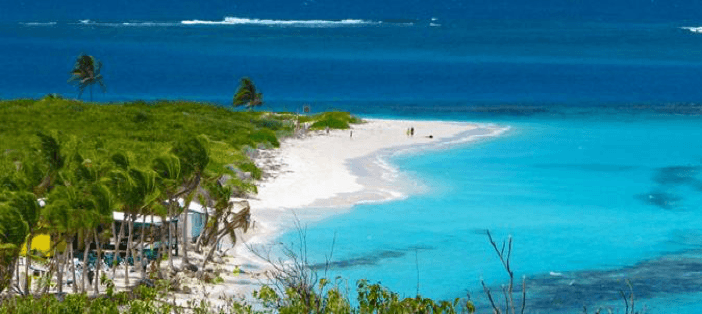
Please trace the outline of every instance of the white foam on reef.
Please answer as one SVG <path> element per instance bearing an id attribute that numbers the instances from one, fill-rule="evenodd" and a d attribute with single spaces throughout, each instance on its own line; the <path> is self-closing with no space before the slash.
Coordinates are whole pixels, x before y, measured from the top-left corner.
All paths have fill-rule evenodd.
<path id="1" fill-rule="evenodd" d="M 57 22 L 23 22 L 19 24 L 21 24 L 27 26 L 52 26 L 57 24 Z"/>
<path id="2" fill-rule="evenodd" d="M 73 25 L 78 25 L 112 27 L 171 27 L 204 25 L 207 26 L 227 26 L 248 25 L 274 27 L 307 27 L 311 28 L 318 27 L 347 27 L 377 25 L 400 26 L 414 26 L 412 22 L 400 23 L 355 19 L 331 20 L 285 20 L 263 19 L 257 19 L 234 17 L 226 17 L 222 20 L 183 20 L 178 22 L 174 21 L 139 21 L 117 22 L 98 22 L 87 19 L 80 20 Z M 441 26 L 435 24 L 431 26 Z"/>
<path id="3" fill-rule="evenodd" d="M 120 24 L 123 26 L 131 26 L 140 27 L 159 26 L 176 26 L 179 24 L 175 23 L 155 22 L 125 22 Z"/>
<path id="4" fill-rule="evenodd" d="M 274 26 L 312 27 L 326 27 L 343 26 L 366 25 L 382 24 L 382 22 L 357 19 L 331 20 L 283 20 L 261 19 L 256 19 L 233 17 L 225 17 L 224 20 L 219 21 L 197 20 L 187 20 L 181 21 L 181 24 L 190 25 L 251 25 Z"/>
<path id="5" fill-rule="evenodd" d="M 702 27 L 681 27 L 681 29 L 689 30 L 690 31 L 694 33 L 702 33 Z"/>

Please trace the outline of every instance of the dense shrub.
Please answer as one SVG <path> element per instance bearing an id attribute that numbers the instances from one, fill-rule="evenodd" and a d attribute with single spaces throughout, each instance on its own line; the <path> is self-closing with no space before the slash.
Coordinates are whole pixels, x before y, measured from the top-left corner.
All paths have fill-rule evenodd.
<path id="1" fill-rule="evenodd" d="M 302 116 L 298 119 L 301 123 L 312 122 L 311 129 L 325 129 L 327 126 L 331 129 L 347 129 L 350 127 L 349 124 L 362 123 L 362 120 L 346 112 L 327 112 L 309 116 Z"/>
<path id="2" fill-rule="evenodd" d="M 250 139 L 257 143 L 268 143 L 274 147 L 278 147 L 281 145 L 280 144 L 276 136 L 275 132 L 269 129 L 260 129 L 251 134 Z"/>
<path id="3" fill-rule="evenodd" d="M 259 128 L 265 128 L 278 131 L 284 127 L 284 123 L 278 120 L 272 119 L 263 119 L 259 120 L 256 120 L 250 121 Z"/>
<path id="4" fill-rule="evenodd" d="M 312 124 L 310 128 L 314 130 L 323 129 L 327 127 L 331 129 L 349 129 L 350 127 L 348 123 L 344 121 L 331 117 L 325 118 L 327 119 L 317 121 Z"/>
<path id="5" fill-rule="evenodd" d="M 242 148 L 247 146 L 254 147 L 259 143 L 279 147 L 279 142 L 276 133 L 287 134 L 292 133 L 293 123 L 281 121 L 277 115 L 259 112 L 236 112 L 229 109 L 209 104 L 181 101 L 132 102 L 103 104 L 89 103 L 46 96 L 40 100 L 23 99 L 15 100 L 0 100 L 0 148 L 6 152 L 14 151 L 22 157 L 30 147 L 36 146 L 36 131 L 50 133 L 57 131 L 60 142 L 72 142 L 72 149 L 81 151 L 92 159 L 105 159 L 110 152 L 121 151 L 133 152 L 135 166 L 148 167 L 153 156 L 169 150 L 176 141 L 204 135 L 214 144 L 210 147 L 213 158 L 207 168 L 214 173 L 227 164 L 238 162 L 243 155 Z"/>
<path id="6" fill-rule="evenodd" d="M 245 172 L 250 172 L 253 178 L 257 180 L 260 180 L 262 176 L 262 172 L 260 168 L 259 168 L 252 162 L 246 162 L 239 165 L 239 169 Z"/>

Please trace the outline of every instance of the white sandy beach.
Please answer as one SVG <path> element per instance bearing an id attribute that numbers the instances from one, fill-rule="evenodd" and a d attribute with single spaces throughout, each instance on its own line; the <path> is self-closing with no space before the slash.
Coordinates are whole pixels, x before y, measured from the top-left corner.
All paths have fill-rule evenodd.
<path id="1" fill-rule="evenodd" d="M 260 152 L 256 162 L 264 170 L 265 178 L 258 184 L 258 194 L 248 199 L 254 224 L 247 233 L 242 235 L 235 247 L 227 251 L 222 263 L 210 265 L 221 270 L 220 275 L 226 281 L 217 285 L 202 285 L 193 280 L 185 283 L 192 291 L 190 295 L 176 293 L 177 302 L 183 304 L 189 298 L 201 298 L 205 291 L 216 304 L 220 297 L 247 297 L 265 281 L 270 266 L 251 252 L 250 246 L 263 247 L 272 242 L 278 234 L 294 228 L 295 219 L 311 221 L 348 209 L 355 204 L 372 201 L 385 201 L 404 197 L 409 193 L 421 191 L 420 187 L 408 183 L 400 172 L 387 162 L 386 158 L 399 152 L 414 152 L 430 149 L 440 149 L 461 143 L 469 142 L 482 137 L 498 135 L 508 129 L 503 127 L 454 122 L 366 119 L 366 123 L 353 125 L 351 130 L 313 131 L 302 137 L 284 139 L 280 148 Z M 416 130 L 414 136 L 407 136 L 407 130 L 412 127 Z M 191 259 L 199 260 L 199 255 L 191 253 Z M 236 274 L 232 271 L 237 267 L 244 272 Z M 180 263 L 179 258 L 175 263 L 177 268 Z"/>
<path id="2" fill-rule="evenodd" d="M 249 199 L 256 228 L 251 236 L 261 243 L 260 236 L 268 236 L 279 229 L 278 224 L 290 225 L 281 221 L 281 216 L 307 208 L 314 208 L 318 211 L 330 211 L 319 208 L 347 208 L 360 202 L 379 201 L 401 198 L 411 189 L 406 182 L 397 179 L 398 171 L 386 161 L 387 157 L 400 151 L 416 151 L 424 149 L 439 148 L 446 144 L 468 141 L 483 136 L 495 136 L 505 128 L 455 122 L 366 119 L 366 123 L 353 125 L 351 130 L 332 130 L 328 135 L 323 131 L 312 132 L 309 137 L 285 139 L 279 149 L 268 151 L 256 163 L 272 176 L 258 185 L 258 194 Z M 406 131 L 413 127 L 415 131 L 414 136 L 407 136 Z"/>
<path id="3" fill-rule="evenodd" d="M 212 294 L 237 295 L 250 295 L 262 278 L 262 272 L 269 268 L 259 259 L 250 252 L 249 245 L 264 245 L 270 243 L 277 235 L 294 227 L 295 215 L 302 220 L 315 220 L 349 208 L 355 204 L 371 201 L 383 201 L 402 198 L 409 192 L 418 190 L 416 186 L 408 185 L 399 172 L 386 161 L 387 157 L 399 152 L 413 152 L 429 149 L 438 149 L 488 136 L 497 136 L 508 128 L 457 122 L 366 119 L 366 123 L 353 125 L 351 130 L 314 131 L 301 138 L 290 138 L 283 141 L 279 149 L 263 152 L 256 162 L 269 176 L 258 184 L 258 194 L 249 199 L 254 226 L 228 255 L 235 255 L 227 261 L 226 270 L 238 266 L 247 273 L 231 278 L 225 278 L 225 284 L 218 288 L 213 288 Z M 413 126 L 415 131 L 414 136 L 408 136 L 406 131 Z"/>

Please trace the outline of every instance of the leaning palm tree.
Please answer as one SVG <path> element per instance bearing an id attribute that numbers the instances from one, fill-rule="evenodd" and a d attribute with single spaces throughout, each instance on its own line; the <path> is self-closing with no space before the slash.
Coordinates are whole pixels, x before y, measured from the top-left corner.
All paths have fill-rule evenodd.
<path id="1" fill-rule="evenodd" d="M 79 91 L 79 99 L 86 87 L 90 87 L 90 101 L 92 101 L 92 86 L 95 84 L 99 84 L 104 93 L 106 88 L 106 87 L 103 81 L 103 77 L 100 73 L 102 63 L 92 56 L 83 54 L 79 55 L 71 72 L 71 78 L 67 81 L 70 83 L 75 84 Z"/>
<path id="2" fill-rule="evenodd" d="M 233 98 L 233 107 L 245 106 L 247 109 L 251 110 L 255 107 L 263 104 L 263 97 L 261 93 L 257 93 L 256 88 L 251 79 L 247 77 L 241 79 L 238 89 Z"/>

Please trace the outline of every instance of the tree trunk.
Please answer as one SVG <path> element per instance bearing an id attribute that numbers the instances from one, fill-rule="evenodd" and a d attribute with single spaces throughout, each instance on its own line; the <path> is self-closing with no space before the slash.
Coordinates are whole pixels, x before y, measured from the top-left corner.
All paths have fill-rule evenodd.
<path id="1" fill-rule="evenodd" d="M 128 215 L 128 239 L 126 251 L 125 256 L 125 286 L 129 286 L 129 257 L 131 256 L 134 260 L 134 256 L 129 254 L 131 254 L 132 241 L 133 235 L 133 215 L 129 214 L 131 215 Z"/>
<path id="2" fill-rule="evenodd" d="M 181 246 L 182 256 L 182 265 L 185 266 L 190 263 L 187 255 L 188 237 L 187 227 L 189 215 L 189 208 L 190 202 L 185 202 L 184 205 L 183 215 L 182 230 L 182 242 Z"/>
<path id="3" fill-rule="evenodd" d="M 15 263 L 15 269 L 14 269 L 16 273 L 16 284 L 17 288 L 21 293 L 21 289 L 24 288 L 21 286 L 20 261 L 20 257 L 18 257 L 16 262 Z"/>
<path id="4" fill-rule="evenodd" d="M 168 259 L 169 273 L 173 271 L 175 267 L 174 268 L 173 261 L 172 251 L 173 233 L 172 235 L 173 229 L 172 223 L 169 217 L 168 226 L 168 246 L 167 250 L 168 254 Z"/>
<path id="5" fill-rule="evenodd" d="M 94 285 L 94 289 L 95 295 L 99 295 L 99 282 L 101 266 L 102 262 L 101 257 L 102 254 L 101 247 L 99 240 L 97 229 L 94 232 L 94 237 L 96 245 L 97 253 L 96 265 L 95 270 L 94 281 L 95 279 Z"/>
<path id="6" fill-rule="evenodd" d="M 115 224 L 113 221 L 113 234 L 115 234 L 116 239 L 114 252 L 113 261 L 112 269 L 112 276 L 113 280 L 115 278 L 116 270 L 118 265 L 117 260 L 120 255 L 120 251 L 119 249 L 121 241 L 124 231 L 125 219 L 123 219 L 121 225 L 120 223 L 120 228 L 119 233 L 115 233 Z M 125 255 L 126 257 L 126 253 L 125 251 Z"/>
<path id="7" fill-rule="evenodd" d="M 31 289 L 30 284 L 31 283 L 30 278 L 29 271 L 31 260 L 30 256 L 32 239 L 32 232 L 30 232 L 27 239 L 25 257 L 25 283 L 24 292 L 25 294 L 29 294 L 31 293 Z"/>
<path id="8" fill-rule="evenodd" d="M 207 225 L 209 221 L 209 214 L 206 206 L 205 208 L 205 217 L 203 222 L 203 226 L 201 230 L 197 240 L 195 244 L 195 250 L 198 254 L 202 252 L 202 240 L 205 235 Z"/>
<path id="9" fill-rule="evenodd" d="M 7 290 L 11 290 L 13 287 L 13 282 L 17 273 L 17 281 L 19 284 L 19 275 L 16 268 L 19 268 L 19 252 L 16 253 L 8 250 L 3 250 L 0 254 L 0 258 L 10 258 L 16 254 L 17 254 L 17 258 L 13 261 L 5 265 L 0 265 L 0 292 L 3 292 Z M 19 285 L 16 286 L 19 287 Z"/>
<path id="10" fill-rule="evenodd" d="M 154 245 L 155 239 L 154 237 L 156 228 L 154 222 L 154 215 L 151 215 L 151 224 L 149 228 L 149 248 L 151 249 L 151 253 L 153 254 L 155 253 L 154 249 Z M 156 262 L 158 263 L 158 259 Z"/>
<path id="11" fill-rule="evenodd" d="M 88 280 L 88 257 L 90 245 L 90 241 L 89 239 L 90 235 L 90 231 L 86 231 L 84 235 L 84 245 L 85 245 L 83 257 L 82 273 L 81 282 L 81 292 L 87 292 L 86 287 L 86 283 Z"/>
<path id="12" fill-rule="evenodd" d="M 44 295 L 48 293 L 51 285 L 51 281 L 53 277 L 53 273 L 56 272 L 57 282 L 58 286 L 58 280 L 60 268 L 60 263 L 58 249 L 57 247 L 58 241 L 56 241 L 57 237 L 55 234 L 50 234 L 50 239 L 54 239 L 53 240 L 50 246 L 54 248 L 52 256 L 50 260 L 50 266 L 47 277 L 47 283 L 42 289 L 41 294 Z"/>
<path id="13" fill-rule="evenodd" d="M 52 260 L 53 261 L 49 263 L 49 268 L 46 274 L 45 273 L 43 277 L 41 280 L 41 284 L 37 286 L 37 290 L 36 288 L 35 293 L 42 295 L 48 294 L 51 283 L 51 280 L 53 277 L 54 272 L 57 268 L 57 264 Z"/>
<path id="14" fill-rule="evenodd" d="M 143 218 L 143 222 L 141 226 L 140 235 L 140 259 L 139 266 L 141 274 L 141 279 L 146 279 L 145 263 L 144 256 L 144 244 L 146 216 L 144 214 Z"/>
<path id="15" fill-rule="evenodd" d="M 169 273 L 175 269 L 173 262 L 173 254 L 172 250 L 174 238 L 175 238 L 173 234 L 175 230 L 172 224 L 172 218 L 175 213 L 174 206 L 178 206 L 177 199 L 172 199 L 169 201 L 168 224 L 168 261 Z"/>
<path id="16" fill-rule="evenodd" d="M 73 278 L 73 293 L 77 293 L 77 279 L 74 258 L 75 258 L 73 252 L 73 241 L 69 242 L 70 247 L 70 251 L 69 249 L 70 257 L 70 262 L 71 270 Z"/>
<path id="17" fill-rule="evenodd" d="M 65 249 L 63 253 L 59 253 L 57 248 L 54 257 L 56 259 L 57 267 L 57 291 L 60 296 L 63 292 L 63 270 L 65 263 L 63 263 L 64 259 L 64 255 L 66 254 Z"/>
<path id="18" fill-rule="evenodd" d="M 163 259 L 164 254 L 167 254 L 167 250 L 164 246 L 167 240 L 167 230 L 168 226 L 166 222 L 166 218 L 164 216 L 160 228 L 160 241 L 158 253 L 158 259 L 157 264 L 159 268 L 160 271 L 161 267 L 161 262 Z"/>
<path id="19" fill-rule="evenodd" d="M 207 254 L 204 258 L 200 268 L 201 271 L 204 271 L 205 267 L 207 263 L 212 257 L 214 253 L 217 248 L 217 245 L 222 238 L 228 234 L 227 232 L 223 230 L 222 233 L 223 234 L 219 234 L 215 237 L 215 241 Z"/>

